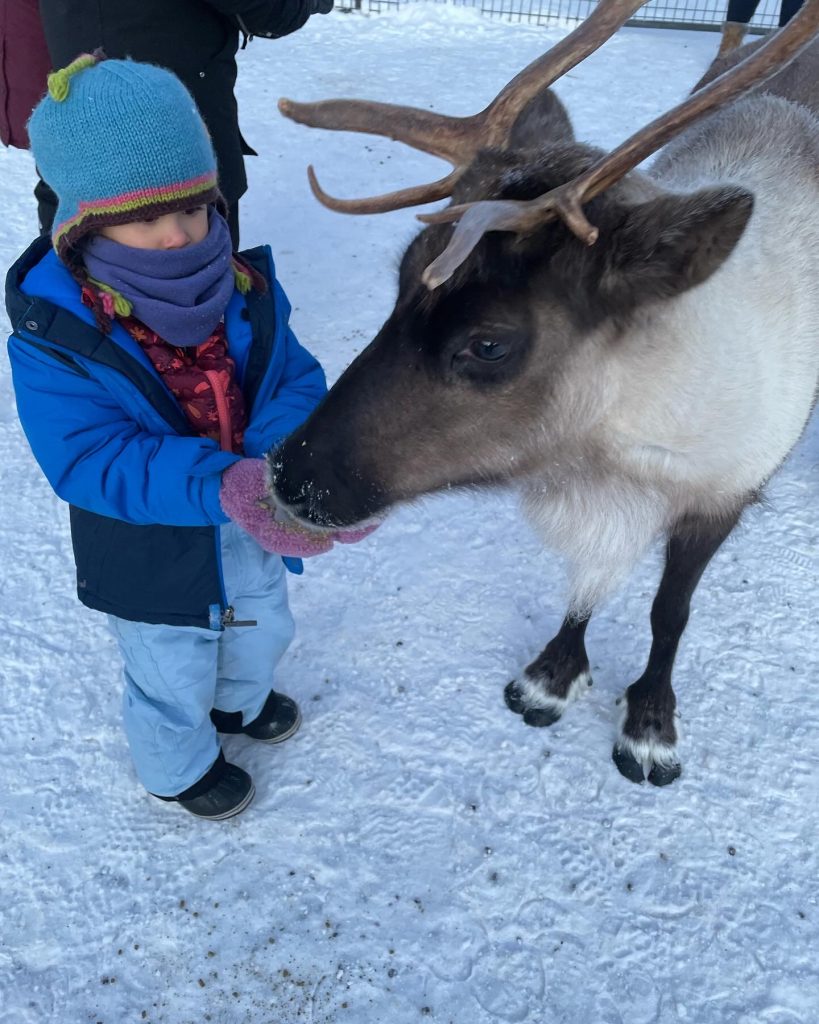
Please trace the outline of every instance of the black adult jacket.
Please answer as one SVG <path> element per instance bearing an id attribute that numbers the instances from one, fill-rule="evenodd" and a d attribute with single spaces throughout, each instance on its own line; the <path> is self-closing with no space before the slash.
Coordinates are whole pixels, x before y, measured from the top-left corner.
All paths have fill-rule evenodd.
<path id="1" fill-rule="evenodd" d="M 249 151 L 239 131 L 237 107 L 233 91 L 237 74 L 236 57 L 241 32 L 274 37 L 283 36 L 303 26 L 314 7 L 313 0 L 40 0 L 40 9 L 51 61 L 54 68 L 64 67 L 80 53 L 102 47 L 109 58 L 130 58 L 163 66 L 175 73 L 190 90 L 209 129 L 217 156 L 221 190 L 229 204 L 236 202 L 247 188 L 242 154 Z"/>
<path id="2" fill-rule="evenodd" d="M 43 94 L 50 63 L 42 30 L 36 0 L 0 0 L 0 140 L 3 144 L 25 149 L 29 148 L 26 125 L 32 110 Z"/>

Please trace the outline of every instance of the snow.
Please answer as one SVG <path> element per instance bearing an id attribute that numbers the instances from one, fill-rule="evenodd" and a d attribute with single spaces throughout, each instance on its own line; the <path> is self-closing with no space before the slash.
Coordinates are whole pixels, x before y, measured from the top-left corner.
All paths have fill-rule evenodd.
<path id="1" fill-rule="evenodd" d="M 587 637 L 595 685 L 550 729 L 529 729 L 503 706 L 502 688 L 553 636 L 563 612 L 563 575 L 504 495 L 450 493 L 398 510 L 370 540 L 316 559 L 290 589 L 300 633 L 280 669 L 279 687 L 299 699 L 305 718 L 301 733 L 278 748 L 227 736 L 226 753 L 253 773 L 258 795 L 246 813 L 226 823 L 204 823 L 146 796 L 135 780 L 119 722 L 119 664 L 103 619 L 76 602 L 66 509 L 46 485 L 17 425 L 6 356 L 0 366 L 0 532 L 5 642 L 1 657 L 0 1023 L 153 1024 L 294 1024 L 298 1022 L 484 1024 L 815 1024 L 819 1019 L 819 728 L 817 580 L 819 430 L 815 422 L 756 508 L 717 556 L 698 591 L 676 668 L 684 775 L 668 789 L 632 785 L 610 761 L 622 690 L 641 672 L 649 644 L 648 612 L 660 564 L 655 554 L 593 619 Z M 373 193 L 439 176 L 440 162 L 383 140 L 304 129 L 280 118 L 274 100 L 356 95 L 469 114 L 484 104 L 520 68 L 568 30 L 504 24 L 464 8 L 420 5 L 377 17 L 332 15 L 279 42 L 256 41 L 242 54 L 238 89 L 244 133 L 262 155 L 248 162 L 251 184 L 242 209 L 244 243 L 272 242 L 299 335 L 335 377 L 373 335 L 392 306 L 397 258 L 417 227 L 412 211 L 351 219 L 320 208 L 308 191 L 304 166 L 312 161 L 325 188 L 346 196 Z M 625 31 L 557 85 L 582 137 L 609 147 L 683 96 L 714 55 L 715 35 L 634 28 Z M 4 200 L 3 262 L 10 263 L 36 230 L 29 154 L 0 152 Z"/>

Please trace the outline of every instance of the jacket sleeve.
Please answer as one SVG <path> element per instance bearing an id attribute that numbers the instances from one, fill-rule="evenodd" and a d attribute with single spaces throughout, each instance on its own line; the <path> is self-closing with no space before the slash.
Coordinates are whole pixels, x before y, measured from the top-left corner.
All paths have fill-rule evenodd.
<path id="1" fill-rule="evenodd" d="M 252 35 L 276 38 L 290 34 L 303 26 L 314 11 L 314 0 L 205 0 L 209 5 L 221 13 L 236 18 L 240 28 Z"/>
<path id="2" fill-rule="evenodd" d="M 283 371 L 277 382 L 264 394 L 258 395 L 252 423 L 245 435 L 245 450 L 247 455 L 259 457 L 277 445 L 289 434 L 304 422 L 326 394 L 327 388 L 324 372 L 317 360 L 297 340 L 292 330 L 288 326 L 285 338 L 285 363 Z"/>
<path id="3" fill-rule="evenodd" d="M 138 525 L 210 526 L 228 522 L 218 500 L 222 471 L 239 458 L 206 438 L 146 432 L 127 414 L 99 381 L 61 364 L 57 359 L 12 336 L 8 344 L 19 417 L 35 457 L 58 496 L 82 509 Z"/>

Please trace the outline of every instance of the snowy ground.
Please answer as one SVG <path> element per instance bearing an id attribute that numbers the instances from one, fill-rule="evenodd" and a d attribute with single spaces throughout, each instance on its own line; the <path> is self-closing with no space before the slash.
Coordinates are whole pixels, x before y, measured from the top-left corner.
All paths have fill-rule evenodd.
<path id="1" fill-rule="evenodd" d="M 562 614 L 562 576 L 503 496 L 448 495 L 397 512 L 371 540 L 315 560 L 290 589 L 301 632 L 281 668 L 280 687 L 301 700 L 305 723 L 297 738 L 274 750 L 228 737 L 226 753 L 253 772 L 259 793 L 249 811 L 226 824 L 203 823 L 146 796 L 135 781 L 119 724 L 118 664 L 102 619 L 76 603 L 66 510 L 48 489 L 19 432 L 4 355 L 0 371 L 0 535 L 5 639 L 1 655 L 0 1023 L 292 1024 L 306 1022 L 485 1024 L 815 1024 L 819 1019 L 819 711 L 816 596 L 819 489 L 819 430 L 815 424 L 770 488 L 768 500 L 729 541 L 705 576 L 678 661 L 677 688 L 683 719 L 684 776 L 668 789 L 632 785 L 609 761 L 621 691 L 640 672 L 648 647 L 648 611 L 659 563 L 652 558 L 593 620 L 588 640 L 596 686 L 551 730 L 531 730 L 502 706 L 502 687 L 550 638 Z M 326 188 L 348 195 L 385 190 L 439 174 L 439 163 L 377 139 L 310 132 L 278 117 L 275 99 L 359 95 L 472 113 L 564 28 L 536 29 L 483 20 L 473 11 L 436 5 L 373 18 L 333 15 L 280 42 L 255 41 L 241 57 L 240 104 L 245 133 L 258 150 L 243 211 L 244 243 L 272 241 L 299 334 L 335 377 L 374 333 L 392 305 L 395 261 L 416 226 L 411 212 L 351 220 L 320 208 L 308 192 L 304 166 L 313 161 Z M 608 146 L 684 94 L 714 54 L 714 35 L 629 29 L 558 85 L 581 135 Z M 1 152 L 4 266 L 27 244 L 35 224 L 30 157 Z"/>

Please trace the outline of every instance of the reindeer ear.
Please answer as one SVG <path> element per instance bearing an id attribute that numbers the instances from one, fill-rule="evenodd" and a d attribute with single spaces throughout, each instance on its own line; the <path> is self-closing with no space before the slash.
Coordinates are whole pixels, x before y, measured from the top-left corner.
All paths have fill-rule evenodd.
<path id="1" fill-rule="evenodd" d="M 741 237 L 753 209 L 754 198 L 750 192 L 735 186 L 704 189 L 691 195 L 666 195 L 632 208 L 610 238 L 602 274 L 598 283 L 601 296 L 618 309 L 632 308 L 648 299 L 677 295 L 703 282 L 715 272 L 730 254 Z"/>
<path id="2" fill-rule="evenodd" d="M 512 126 L 504 148 L 513 150 L 524 149 L 533 149 L 542 150 L 549 142 L 566 143 L 574 141 L 574 133 L 570 118 L 563 104 L 552 90 L 547 88 L 535 94 L 519 113 Z"/>

